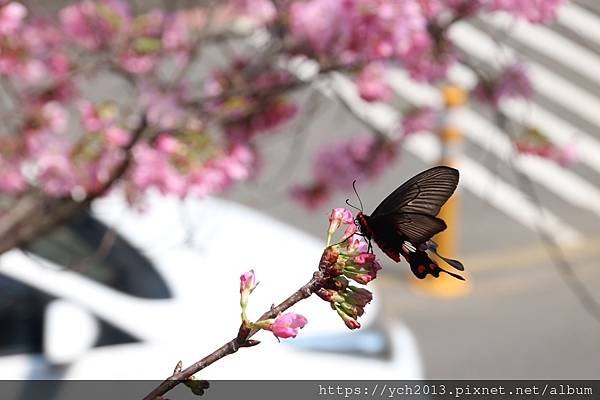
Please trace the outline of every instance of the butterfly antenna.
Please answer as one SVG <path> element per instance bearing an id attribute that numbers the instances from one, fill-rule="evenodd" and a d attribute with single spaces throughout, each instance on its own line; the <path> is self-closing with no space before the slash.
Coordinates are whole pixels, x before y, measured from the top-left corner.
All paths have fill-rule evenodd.
<path id="1" fill-rule="evenodd" d="M 360 208 L 361 213 L 364 209 L 361 199 L 357 191 L 356 186 L 356 180 L 354 180 L 352 185 L 353 187 L 353 189 L 359 201 L 360 207 Z"/>
<path id="2" fill-rule="evenodd" d="M 346 199 L 345 203 L 349 206 L 359 211 L 363 211 L 361 210 L 357 207 L 349 203 L 349 199 Z"/>

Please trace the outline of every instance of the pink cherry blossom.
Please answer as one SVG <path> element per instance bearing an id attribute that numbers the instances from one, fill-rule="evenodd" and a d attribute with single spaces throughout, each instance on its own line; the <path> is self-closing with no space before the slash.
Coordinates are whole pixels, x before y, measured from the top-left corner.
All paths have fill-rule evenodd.
<path id="1" fill-rule="evenodd" d="M 353 180 L 362 181 L 376 178 L 397 157 L 396 143 L 387 143 L 379 140 L 371 135 L 356 137 L 348 141 L 344 141 L 323 147 L 317 155 L 313 170 L 314 182 L 309 184 L 295 186 L 292 194 L 295 199 L 300 201 L 304 204 L 318 206 L 328 199 L 329 195 L 335 190 L 351 190 Z"/>
<path id="2" fill-rule="evenodd" d="M 127 3 L 120 0 L 104 0 L 97 2 L 89 0 L 85 0 L 72 4 L 62 9 L 60 13 L 60 18 L 63 30 L 68 34 L 70 38 L 81 45 L 90 49 L 96 49 L 102 46 L 109 45 L 111 40 L 125 28 L 130 21 L 131 16 Z"/>
<path id="3" fill-rule="evenodd" d="M 123 147 L 129 143 L 131 134 L 126 130 L 120 127 L 116 126 L 111 126 L 104 131 L 104 135 L 106 139 L 107 143 L 109 147 Z"/>
<path id="4" fill-rule="evenodd" d="M 183 146 L 177 139 L 170 135 L 163 133 L 158 136 L 156 140 L 156 148 L 161 151 L 167 154 L 175 154 L 183 148 Z"/>
<path id="5" fill-rule="evenodd" d="M 183 87 L 174 88 L 166 92 L 153 85 L 147 84 L 143 84 L 141 88 L 140 99 L 141 105 L 146 109 L 148 121 L 162 129 L 174 129 L 184 124 L 187 114 L 183 107 L 187 96 L 186 89 Z"/>
<path id="6" fill-rule="evenodd" d="M 268 0 L 231 0 L 234 6 L 238 8 L 240 12 L 244 14 L 244 16 L 248 17 L 260 24 L 266 23 L 272 20 L 276 15 L 276 9 L 272 1 Z"/>
<path id="7" fill-rule="evenodd" d="M 165 194 L 172 193 L 182 195 L 186 192 L 186 180 L 176 169 L 171 163 L 169 154 L 151 147 L 145 143 L 141 143 L 135 147 L 133 154 L 134 154 L 135 165 L 131 172 L 131 180 L 138 188 L 144 191 L 151 187 L 155 187 Z"/>
<path id="8" fill-rule="evenodd" d="M 481 101 L 490 103 L 495 106 L 499 104 L 501 100 L 513 98 L 530 98 L 533 94 L 533 87 L 526 73 L 526 68 L 521 64 L 513 64 L 504 68 L 493 81 L 487 82 L 479 82 L 477 86 L 473 89 L 473 96 Z"/>
<path id="9" fill-rule="evenodd" d="M 371 63 L 362 70 L 357 79 L 357 85 L 361 98 L 368 102 L 389 100 L 393 96 L 393 92 L 386 82 L 385 77 L 386 68 L 380 63 Z"/>
<path id="10" fill-rule="evenodd" d="M 68 196 L 78 183 L 79 179 L 77 170 L 71 161 L 66 155 L 47 152 L 37 158 L 36 163 L 39 170 L 37 178 L 42 189 L 51 196 L 58 197 L 63 197 Z"/>
<path id="11" fill-rule="evenodd" d="M 329 220 L 330 224 L 334 224 L 338 227 L 343 224 L 351 224 L 354 222 L 352 214 L 348 209 L 344 208 L 334 208 L 329 216 Z"/>
<path id="12" fill-rule="evenodd" d="M 121 55 L 120 62 L 123 68 L 127 71 L 133 74 L 144 74 L 148 73 L 157 65 L 158 59 L 156 54 L 141 54 L 131 50 L 125 50 Z"/>
<path id="13" fill-rule="evenodd" d="M 299 314 L 291 313 L 288 313 L 278 316 L 270 327 L 270 329 L 274 335 L 280 338 L 295 338 L 299 332 L 307 323 L 307 319 L 303 316 Z"/>
<path id="14" fill-rule="evenodd" d="M 569 142 L 560 147 L 554 159 L 563 167 L 569 167 L 575 164 L 581 157 L 581 150 L 576 142 Z"/>
<path id="15" fill-rule="evenodd" d="M 315 182 L 311 184 L 293 185 L 290 189 L 290 197 L 309 210 L 314 210 L 322 206 L 331 196 L 331 189 L 327 184 L 320 182 Z"/>
<path id="16" fill-rule="evenodd" d="M 405 114 L 402 121 L 402 131 L 404 135 L 408 135 L 420 132 L 431 132 L 435 130 L 438 124 L 439 118 L 438 112 L 431 107 L 427 107 L 426 106 L 412 109 Z"/>
<path id="17" fill-rule="evenodd" d="M 10 35 L 15 33 L 20 29 L 27 14 L 27 9 L 21 4 L 17 2 L 10 2 L 0 6 L 0 35 Z"/>
<path id="18" fill-rule="evenodd" d="M 316 54 L 318 58 L 335 56 L 344 62 L 353 62 L 357 60 L 376 60 L 386 58 L 396 58 L 405 59 L 410 57 L 415 45 L 427 35 L 427 22 L 422 13 L 418 0 L 408 0 L 393 2 L 382 0 L 352 0 L 344 1 L 311 0 L 293 3 L 290 9 L 290 34 L 298 43 L 298 51 L 306 51 Z"/>
<path id="19" fill-rule="evenodd" d="M 342 208 L 334 208 L 331 213 L 329 217 L 329 223 L 327 243 L 329 245 L 334 233 L 343 225 L 348 225 L 348 228 L 344 234 L 343 238 L 340 240 L 346 240 L 344 239 L 351 236 L 356 232 L 354 221 L 352 214 L 348 209 Z"/>
<path id="20" fill-rule="evenodd" d="M 246 320 L 246 312 L 245 312 L 249 299 L 250 294 L 253 292 L 257 285 L 255 278 L 254 270 L 249 270 L 251 271 L 246 272 L 240 276 L 240 304 L 242 308 L 242 316 L 243 320 Z"/>
<path id="21" fill-rule="evenodd" d="M 445 78 L 448 69 L 460 56 L 445 28 L 448 22 L 474 16 L 476 12 L 500 11 L 538 23 L 550 21 L 564 0 L 401 0 L 311 0 L 284 2 L 278 8 L 270 0 L 233 0 L 216 5 L 210 13 L 205 6 L 182 9 L 132 9 L 125 0 L 81 0 L 62 8 L 57 19 L 37 16 L 17 1 L 0 0 L 0 75 L 10 96 L 2 137 L 16 138 L 10 148 L 0 149 L 0 162 L 6 173 L 0 189 L 4 193 L 18 193 L 29 188 L 43 191 L 49 196 L 76 196 L 102 189 L 127 156 L 127 147 L 133 137 L 128 128 L 143 113 L 148 125 L 133 148 L 128 171 L 120 180 L 132 198 L 151 188 L 182 197 L 220 193 L 257 172 L 261 155 L 255 142 L 261 136 L 285 131 L 285 124 L 297 116 L 302 99 L 294 91 L 300 82 L 289 66 L 307 57 L 324 72 L 340 70 L 355 77 L 360 96 L 367 101 L 391 101 L 394 95 L 386 83 L 386 72 L 389 67 L 404 68 L 413 79 L 435 82 Z M 293 187 L 293 196 L 309 207 L 319 207 L 337 191 L 349 191 L 353 179 L 365 183 L 376 178 L 397 159 L 400 142 L 383 139 L 371 134 L 322 146 L 315 157 L 311 182 Z M 282 46 L 251 54 L 233 53 L 197 68 L 193 62 L 206 59 L 205 44 L 222 45 L 221 33 L 242 32 L 237 26 L 264 29 L 264 33 L 278 35 Z M 533 90 L 524 65 L 509 66 L 473 91 L 493 109 L 504 98 L 531 96 Z M 568 165 L 577 158 L 574 148 L 527 140 L 519 144 L 521 150 Z M 437 111 L 427 107 L 410 111 L 402 121 L 403 134 L 436 129 Z M 121 78 L 128 95 L 107 99 L 89 89 L 108 76 Z M 345 226 L 344 238 L 355 233 L 356 227 L 351 222 Z M 70 112 L 79 107 L 79 115 Z"/>
<path id="22" fill-rule="evenodd" d="M 21 170 L 21 162 L 17 160 L 4 158 L 0 153 L 0 169 L 2 172 L 2 176 L 0 179 L 0 193 L 9 194 L 16 194 L 20 193 L 26 189 L 26 182 Z"/>
<path id="23" fill-rule="evenodd" d="M 250 175 L 250 171 L 255 160 L 254 154 L 248 147 L 241 145 L 235 145 L 226 155 L 207 162 L 205 166 L 190 176 L 190 194 L 200 196 L 204 196 L 210 194 L 223 192 L 231 186 L 234 181 L 246 179 Z"/>
<path id="24" fill-rule="evenodd" d="M 566 1 L 564 0 L 491 0 L 487 6 L 488 10 L 497 11 L 499 10 L 508 12 L 513 15 L 535 23 L 547 23 L 554 19 L 558 8 Z"/>
<path id="25" fill-rule="evenodd" d="M 86 130 L 98 132 L 106 129 L 116 122 L 116 106 L 113 104 L 103 104 L 97 105 L 85 100 L 79 102 L 79 111 L 81 115 L 83 125 Z"/>
<path id="26" fill-rule="evenodd" d="M 254 269 L 244 273 L 240 276 L 240 293 L 241 293 L 245 291 L 253 291 L 256 286 Z"/>

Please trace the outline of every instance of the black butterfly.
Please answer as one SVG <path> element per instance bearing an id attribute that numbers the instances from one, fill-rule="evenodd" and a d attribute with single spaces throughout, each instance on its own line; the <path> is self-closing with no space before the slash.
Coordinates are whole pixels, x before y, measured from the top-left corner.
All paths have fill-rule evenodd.
<path id="1" fill-rule="evenodd" d="M 357 213 L 356 222 L 361 232 L 369 241 L 373 239 L 381 249 L 396 262 L 400 262 L 400 254 L 404 257 L 410 265 L 412 271 L 418 278 L 423 279 L 429 274 L 438 278 L 441 271 L 461 280 L 465 279 L 461 276 L 443 269 L 429 257 L 427 250 L 434 252 L 437 256 L 456 269 L 461 271 L 465 269 L 459 261 L 450 259 L 440 256 L 437 252 L 437 245 L 430 239 L 436 234 L 446 229 L 446 223 L 441 219 L 436 217 L 442 206 L 454 192 L 457 186 L 459 178 L 459 171 L 453 168 L 444 166 L 437 166 L 422 172 L 404 183 L 382 201 L 370 216 L 366 215 L 361 212 Z"/>

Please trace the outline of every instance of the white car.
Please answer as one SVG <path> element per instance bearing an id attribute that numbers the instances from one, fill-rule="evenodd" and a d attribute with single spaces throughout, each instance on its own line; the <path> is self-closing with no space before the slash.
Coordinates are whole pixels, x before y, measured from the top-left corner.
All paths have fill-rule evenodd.
<path id="1" fill-rule="evenodd" d="M 250 318 L 256 318 L 274 303 L 278 303 L 310 279 L 317 266 L 324 243 L 268 217 L 234 203 L 216 199 L 183 201 L 157 195 L 148 197 L 145 212 L 131 210 L 118 194 L 95 203 L 91 212 L 74 219 L 30 247 L 28 251 L 13 250 L 0 256 L 0 379 L 162 379 L 170 375 L 179 359 L 186 367 L 235 336 L 240 323 L 239 275 L 254 268 L 260 284 L 251 296 L 248 311 Z M 376 292 L 361 321 L 364 329 L 350 332 L 329 305 L 315 296 L 296 305 L 292 310 L 307 316 L 308 324 L 295 339 L 279 342 L 267 331 L 254 336 L 262 343 L 221 360 L 198 374 L 204 379 L 422 379 L 422 369 L 414 337 L 402 324 L 374 324 L 378 308 L 378 297 Z"/>

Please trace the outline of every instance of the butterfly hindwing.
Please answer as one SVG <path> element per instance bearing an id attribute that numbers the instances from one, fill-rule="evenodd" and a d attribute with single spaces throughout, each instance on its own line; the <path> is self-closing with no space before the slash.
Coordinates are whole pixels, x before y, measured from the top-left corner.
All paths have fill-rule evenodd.
<path id="1" fill-rule="evenodd" d="M 436 262 L 431 259 L 425 251 L 417 250 L 414 252 L 407 252 L 403 254 L 407 260 L 414 275 L 420 279 L 424 279 L 429 274 L 436 278 L 438 278 L 441 272 L 448 274 L 453 277 L 460 280 L 465 280 L 462 276 L 448 271 L 440 267 Z"/>
<path id="2" fill-rule="evenodd" d="M 459 173 L 456 169 L 445 166 L 437 166 L 422 172 L 409 180 L 403 184 L 382 201 L 372 214 L 372 217 L 376 217 L 396 213 L 411 213 L 422 214 L 435 217 L 439 212 L 441 207 L 454 192 L 457 186 L 459 178 Z"/>
<path id="3" fill-rule="evenodd" d="M 397 213 L 378 217 L 369 217 L 367 221 L 373 233 L 373 239 L 385 253 L 397 262 L 404 242 L 407 241 L 414 245 L 418 245 L 426 241 L 436 234 L 446 229 L 446 225 L 443 220 L 423 214 L 407 213 Z"/>

